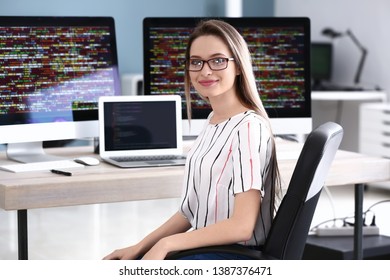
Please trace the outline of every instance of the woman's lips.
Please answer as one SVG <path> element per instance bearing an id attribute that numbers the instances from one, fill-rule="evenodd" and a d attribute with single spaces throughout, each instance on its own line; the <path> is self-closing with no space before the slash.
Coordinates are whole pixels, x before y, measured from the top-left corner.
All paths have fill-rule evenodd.
<path id="1" fill-rule="evenodd" d="M 205 87 L 209 87 L 217 83 L 217 80 L 202 80 L 198 82 L 200 83 L 199 84 Z"/>

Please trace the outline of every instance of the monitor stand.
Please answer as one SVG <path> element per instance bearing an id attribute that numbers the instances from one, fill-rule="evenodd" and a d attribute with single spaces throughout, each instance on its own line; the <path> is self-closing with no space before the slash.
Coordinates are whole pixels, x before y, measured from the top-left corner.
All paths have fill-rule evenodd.
<path id="1" fill-rule="evenodd" d="M 7 146 L 7 151 L 6 151 L 8 159 L 19 162 L 24 163 L 40 162 L 51 161 L 64 160 L 64 158 L 58 156 L 50 155 L 45 153 L 43 147 L 43 142 L 28 142 L 26 143 L 9 143 Z"/>

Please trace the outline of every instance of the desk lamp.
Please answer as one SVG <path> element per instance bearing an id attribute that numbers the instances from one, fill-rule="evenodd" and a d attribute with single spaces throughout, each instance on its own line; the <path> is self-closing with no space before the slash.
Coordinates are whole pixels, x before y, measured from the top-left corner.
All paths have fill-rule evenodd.
<path id="1" fill-rule="evenodd" d="M 362 46 L 353 33 L 349 29 L 345 32 L 338 32 L 330 28 L 327 28 L 323 29 L 322 34 L 333 39 L 340 37 L 346 36 L 350 37 L 353 42 L 359 49 L 362 53 L 362 55 L 355 76 L 354 82 L 357 84 L 360 82 L 360 77 L 363 67 L 367 53 L 367 49 Z"/>

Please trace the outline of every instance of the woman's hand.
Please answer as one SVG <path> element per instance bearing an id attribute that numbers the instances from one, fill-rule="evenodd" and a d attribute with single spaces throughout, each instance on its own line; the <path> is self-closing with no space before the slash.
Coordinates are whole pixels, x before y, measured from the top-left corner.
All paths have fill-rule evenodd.
<path id="1" fill-rule="evenodd" d="M 126 248 L 118 249 L 116 250 L 111 253 L 103 258 L 103 260 L 133 260 L 138 258 L 139 256 L 138 249 L 137 251 L 135 246 L 131 246 Z"/>
<path id="2" fill-rule="evenodd" d="M 186 219 L 181 213 L 177 212 L 161 226 L 157 229 L 148 235 L 140 242 L 133 246 L 128 247 L 121 249 L 116 250 L 102 259 L 107 260 L 131 260 L 138 259 L 144 255 L 144 259 L 164 259 L 166 255 L 169 251 L 167 249 L 169 239 L 166 237 L 180 233 L 185 232 L 190 229 L 191 226 L 187 219 Z M 171 245 L 172 248 L 172 242 Z"/>

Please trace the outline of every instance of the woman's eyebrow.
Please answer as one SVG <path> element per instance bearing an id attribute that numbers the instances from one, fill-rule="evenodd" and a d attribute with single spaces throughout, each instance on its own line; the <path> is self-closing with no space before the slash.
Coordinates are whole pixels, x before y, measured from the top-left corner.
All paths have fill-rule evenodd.
<path id="1" fill-rule="evenodd" d="M 216 54 L 212 54 L 212 55 L 208 57 L 210 58 L 214 57 L 218 57 L 222 56 L 224 57 L 228 57 L 228 56 L 222 53 L 214 53 Z M 201 56 L 195 55 L 191 55 L 190 58 L 199 58 L 199 59 L 203 57 Z"/>

